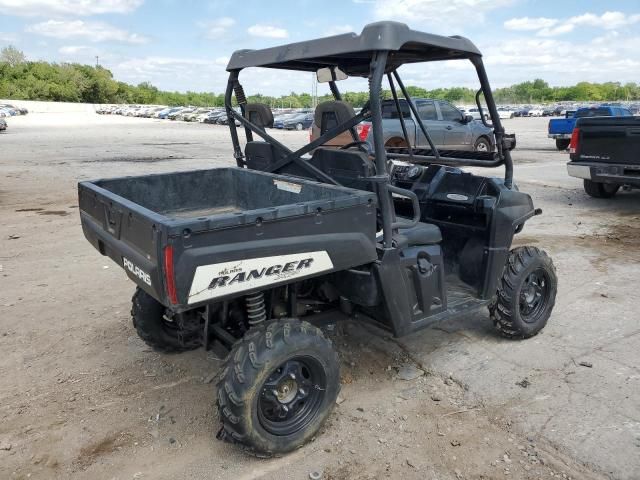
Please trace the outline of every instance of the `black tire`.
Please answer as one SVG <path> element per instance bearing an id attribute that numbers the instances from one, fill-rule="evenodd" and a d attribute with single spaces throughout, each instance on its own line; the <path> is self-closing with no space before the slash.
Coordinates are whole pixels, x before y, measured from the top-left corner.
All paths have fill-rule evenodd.
<path id="1" fill-rule="evenodd" d="M 474 146 L 474 151 L 479 152 L 477 151 L 486 152 L 490 152 L 492 148 L 491 144 L 488 139 L 484 137 L 480 137 L 476 142 Z"/>
<path id="2" fill-rule="evenodd" d="M 496 327 L 503 336 L 510 338 L 529 338 L 540 332 L 546 324 L 554 306 L 557 290 L 557 279 L 555 267 L 550 257 L 543 251 L 535 247 L 527 246 L 516 248 L 511 251 L 501 279 L 499 283 L 496 299 L 489 307 L 491 317 Z"/>
<path id="3" fill-rule="evenodd" d="M 313 438 L 332 410 L 340 387 L 339 359 L 330 341 L 324 337 L 319 329 L 306 322 L 289 319 L 268 322 L 264 326 L 252 328 L 232 349 L 223 366 L 217 386 L 217 405 L 222 426 L 217 438 L 241 444 L 250 454 L 269 457 L 294 450 Z M 287 407 L 284 414 L 292 419 L 274 419 L 285 410 L 283 405 Z M 290 387 L 283 393 L 285 383 L 290 381 Z M 279 394 L 290 395 L 295 395 L 290 398 L 280 398 Z"/>
<path id="4" fill-rule="evenodd" d="M 585 179 L 583 184 L 585 192 L 592 197 L 597 198 L 611 198 L 616 195 L 621 185 L 614 184 L 610 184 L 594 182 L 590 180 Z"/>
<path id="5" fill-rule="evenodd" d="M 143 290 L 138 287 L 132 299 L 132 307 L 131 314 L 134 328 L 139 336 L 145 343 L 156 351 L 164 353 L 177 353 L 195 349 L 199 346 L 197 343 L 189 342 L 185 343 L 179 336 L 177 328 L 165 319 L 165 307 Z"/>
<path id="6" fill-rule="evenodd" d="M 563 151 L 567 149 L 568 148 L 570 144 L 570 140 L 568 139 L 563 139 L 559 138 L 555 140 L 556 146 L 556 147 L 559 151 Z"/>

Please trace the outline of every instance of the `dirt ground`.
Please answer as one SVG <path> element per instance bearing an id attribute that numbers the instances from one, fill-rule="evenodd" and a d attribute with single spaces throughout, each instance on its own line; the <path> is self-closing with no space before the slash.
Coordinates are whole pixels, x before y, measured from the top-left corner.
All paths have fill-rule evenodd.
<path id="1" fill-rule="evenodd" d="M 518 135 L 516 178 L 521 190 L 529 192 L 545 214 L 531 220 L 517 241 L 547 249 L 555 260 L 560 280 L 557 306 L 545 331 L 526 342 L 506 341 L 494 333 L 487 314 L 441 324 L 408 338 L 395 339 L 367 324 L 353 320 L 327 330 L 342 359 L 342 391 L 333 414 L 314 441 L 289 456 L 267 460 L 254 459 L 213 437 L 218 429 L 211 378 L 220 366 L 219 352 L 200 350 L 180 355 L 161 355 L 150 350 L 134 334 L 129 313 L 133 285 L 119 267 L 95 251 L 83 237 L 78 216 L 76 189 L 77 180 L 227 165 L 233 161 L 225 127 L 74 113 L 11 118 L 9 129 L 0 139 L 0 479 L 42 478 L 99 479 L 271 479 L 306 479 L 314 471 L 326 479 L 547 479 L 639 479 L 640 473 L 640 325 L 637 314 L 640 249 L 640 192 L 624 192 L 614 199 L 598 201 L 585 196 L 578 181 L 565 175 L 566 154 L 555 151 L 545 134 L 546 119 L 513 119 L 506 127 Z M 277 138 L 294 147 L 304 143 L 307 132 L 277 132 Z"/>

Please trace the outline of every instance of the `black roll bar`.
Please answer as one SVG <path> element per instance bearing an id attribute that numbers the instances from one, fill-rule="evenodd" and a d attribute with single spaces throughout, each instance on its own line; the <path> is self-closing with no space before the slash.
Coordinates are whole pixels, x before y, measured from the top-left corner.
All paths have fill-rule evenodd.
<path id="1" fill-rule="evenodd" d="M 410 156 L 413 157 L 413 149 L 411 145 L 411 140 L 410 140 L 401 108 L 391 73 L 387 73 L 387 77 L 390 87 L 401 126 L 405 140 Z"/>
<path id="2" fill-rule="evenodd" d="M 420 128 L 423 134 L 424 134 L 435 157 L 439 160 L 440 156 L 438 151 L 421 119 L 419 115 L 416 107 L 412 101 L 410 96 L 403 83 L 396 69 L 393 74 L 408 104 L 413 113 L 414 117 Z"/>
<path id="3" fill-rule="evenodd" d="M 492 122 L 496 144 L 498 150 L 499 158 L 504 159 L 505 171 L 505 186 L 510 189 L 513 187 L 513 161 L 511 157 L 510 151 L 505 144 L 505 133 L 504 128 L 501 123 L 493 95 L 490 86 L 487 74 L 480 56 L 474 56 L 469 59 L 476 69 L 480 83 L 482 92 L 485 98 Z M 477 102 L 479 99 L 479 95 L 477 95 Z"/>

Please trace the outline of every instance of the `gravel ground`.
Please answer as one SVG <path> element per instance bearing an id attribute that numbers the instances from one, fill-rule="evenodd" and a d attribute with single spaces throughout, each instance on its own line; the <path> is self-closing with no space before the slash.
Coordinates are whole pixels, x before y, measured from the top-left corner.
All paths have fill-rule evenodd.
<path id="1" fill-rule="evenodd" d="M 8 132 L 0 134 L 0 352 L 0 478 L 94 478 L 98 479 L 249 478 L 305 479 L 316 470 L 326 479 L 396 478 L 419 479 L 569 478 L 580 479 L 640 479 L 640 331 L 637 314 L 639 192 L 623 193 L 614 199 L 597 201 L 584 195 L 580 182 L 565 175 L 566 154 L 557 152 L 545 133 L 546 119 L 517 119 L 506 121 L 507 129 L 518 134 L 516 179 L 520 189 L 529 192 L 545 214 L 530 221 L 517 242 L 547 249 L 557 265 L 560 284 L 557 305 L 545 331 L 525 342 L 506 341 L 494 334 L 487 314 L 441 324 L 404 339 L 394 339 L 366 324 L 348 321 L 328 333 L 339 349 L 343 367 L 341 400 L 320 435 L 312 443 L 285 457 L 260 461 L 214 439 L 218 424 L 213 407 L 214 387 L 207 381 L 221 365 L 216 352 L 197 351 L 172 357 L 151 352 L 134 334 L 129 314 L 133 285 L 116 265 L 98 254 L 83 238 L 77 212 L 76 184 L 78 180 L 227 165 L 233 164 L 228 132 L 224 127 L 94 115 L 87 112 L 38 114 L 11 119 Z M 304 144 L 307 132 L 276 132 L 276 138 L 293 147 Z"/>

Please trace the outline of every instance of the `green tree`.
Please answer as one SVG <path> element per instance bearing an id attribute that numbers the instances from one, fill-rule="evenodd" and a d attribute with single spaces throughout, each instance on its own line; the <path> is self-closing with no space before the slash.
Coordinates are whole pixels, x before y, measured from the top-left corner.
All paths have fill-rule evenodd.
<path id="1" fill-rule="evenodd" d="M 26 58 L 23 52 L 11 45 L 6 46 L 0 52 L 0 63 L 7 63 L 11 66 L 16 66 L 26 62 Z"/>

